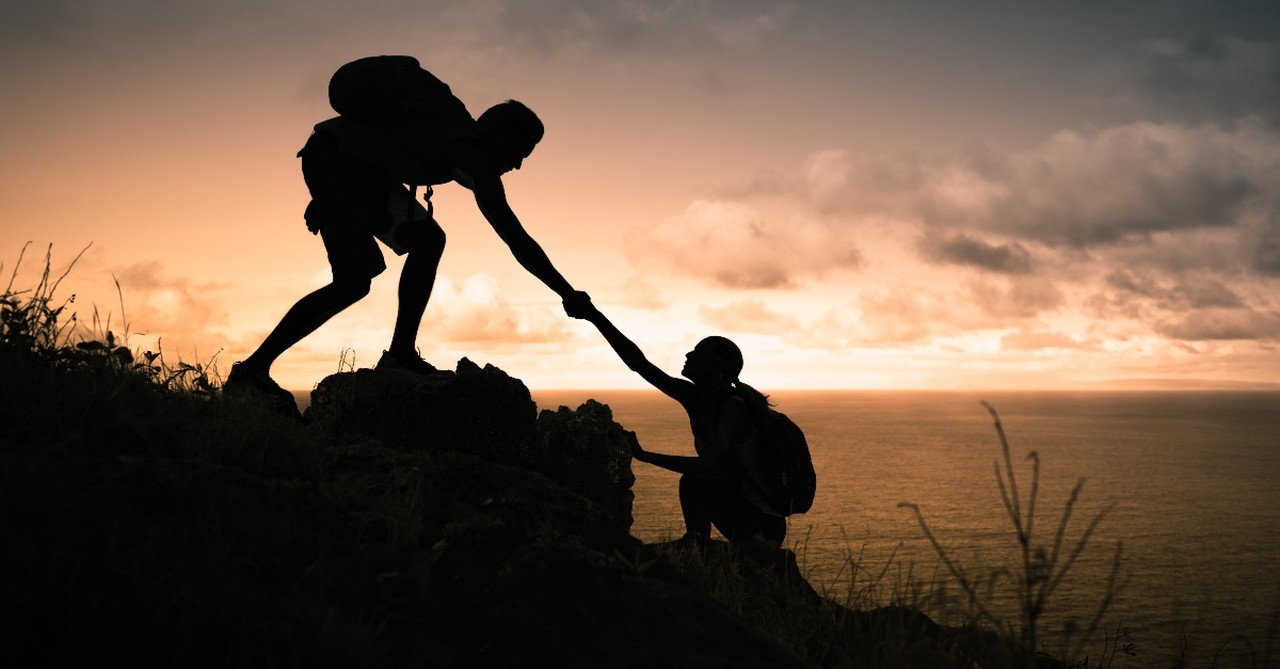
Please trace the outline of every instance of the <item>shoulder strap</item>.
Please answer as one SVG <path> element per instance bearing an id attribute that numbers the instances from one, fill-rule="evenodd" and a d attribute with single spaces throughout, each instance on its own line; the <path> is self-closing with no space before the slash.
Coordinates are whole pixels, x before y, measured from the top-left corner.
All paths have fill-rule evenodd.
<path id="1" fill-rule="evenodd" d="M 408 201 L 406 208 L 406 220 L 412 220 L 413 209 L 418 197 L 417 193 L 418 185 L 410 185 L 410 189 L 411 197 Z M 434 206 L 431 200 L 433 193 L 433 188 L 427 185 L 424 197 L 426 205 L 427 216 L 430 220 L 434 220 L 433 209 Z"/>

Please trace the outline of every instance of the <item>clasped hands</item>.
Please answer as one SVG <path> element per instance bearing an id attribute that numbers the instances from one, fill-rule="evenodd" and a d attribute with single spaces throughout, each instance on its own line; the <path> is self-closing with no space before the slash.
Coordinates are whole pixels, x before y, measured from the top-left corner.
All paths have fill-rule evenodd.
<path id="1" fill-rule="evenodd" d="M 590 296 L 585 291 L 574 291 L 570 296 L 563 298 L 563 306 L 567 315 L 573 318 L 592 321 L 597 317 L 601 315 L 598 309 L 592 304 Z"/>

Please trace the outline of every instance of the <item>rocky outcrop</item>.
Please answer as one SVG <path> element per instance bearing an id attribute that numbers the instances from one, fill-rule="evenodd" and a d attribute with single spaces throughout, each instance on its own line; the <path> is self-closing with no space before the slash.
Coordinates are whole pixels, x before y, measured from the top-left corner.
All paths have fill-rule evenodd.
<path id="1" fill-rule="evenodd" d="M 306 415 L 334 435 L 360 435 L 376 439 L 384 446 L 414 452 L 460 452 L 540 474 L 599 505 L 626 528 L 631 526 L 632 485 L 634 481 L 630 466 L 630 443 L 636 437 L 615 423 L 608 407 L 592 400 L 578 408 L 539 412 L 525 384 L 489 364 L 482 368 L 464 357 L 453 374 L 444 373 L 426 377 L 407 372 L 365 369 L 328 376 L 315 389 Z"/>
<path id="2" fill-rule="evenodd" d="M 629 528 L 632 522 L 632 486 L 635 480 L 631 467 L 631 444 L 637 440 L 635 434 L 624 429 L 614 421 L 609 407 L 594 400 L 589 400 L 574 410 L 562 406 L 555 411 L 545 410 L 540 413 L 533 436 L 519 451 L 521 466 L 543 475 L 597 503 Z"/>

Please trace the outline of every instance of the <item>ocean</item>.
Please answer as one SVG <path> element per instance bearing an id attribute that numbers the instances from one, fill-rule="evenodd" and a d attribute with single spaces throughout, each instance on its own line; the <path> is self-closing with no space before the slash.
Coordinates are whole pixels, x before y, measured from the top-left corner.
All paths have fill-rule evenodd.
<path id="1" fill-rule="evenodd" d="M 864 608 L 896 601 L 919 607 L 941 622 L 956 623 L 972 610 L 905 502 L 916 504 L 938 542 L 980 592 L 985 606 L 1004 621 L 1019 620 L 1004 569 L 1017 574 L 1022 560 L 1010 517 L 1003 504 L 995 467 L 1005 470 L 999 439 L 983 400 L 997 409 L 1007 437 L 1022 511 L 1026 515 L 1033 478 L 1032 450 L 1038 454 L 1040 468 L 1031 545 L 1051 553 L 1062 514 L 1078 481 L 1084 480 L 1063 533 L 1060 565 L 1097 515 L 1104 515 L 1047 603 L 1039 628 L 1043 649 L 1060 656 L 1091 622 L 1104 598 L 1118 548 L 1120 588 L 1091 641 L 1082 647 L 1094 667 L 1105 654 L 1116 667 L 1277 666 L 1280 648 L 1280 392 L 1053 392 L 783 391 L 770 394 L 774 404 L 805 430 L 819 480 L 812 511 L 790 519 L 787 546 L 796 551 L 809 582 L 833 600 Z M 590 397 L 611 406 L 616 421 L 634 433 L 647 450 L 692 455 L 687 419 L 677 403 L 653 391 L 534 391 L 539 408 L 575 407 Z M 634 535 L 648 542 L 683 535 L 675 474 L 635 462 Z"/>

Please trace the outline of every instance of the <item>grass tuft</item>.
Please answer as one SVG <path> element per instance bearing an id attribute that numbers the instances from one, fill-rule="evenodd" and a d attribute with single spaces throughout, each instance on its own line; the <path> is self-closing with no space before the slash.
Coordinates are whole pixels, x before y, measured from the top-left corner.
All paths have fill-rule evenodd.
<path id="1" fill-rule="evenodd" d="M 1035 528 L 1040 476 L 1040 461 L 1037 452 L 1031 451 L 1027 458 L 1032 464 L 1030 489 L 1025 499 L 1020 495 L 1007 437 L 996 409 L 986 402 L 981 402 L 992 417 L 1001 447 L 1002 460 L 992 464 L 1004 508 L 1012 525 L 1020 559 L 1015 574 L 1003 568 L 993 571 L 985 585 L 965 569 L 938 540 L 917 503 L 903 502 L 898 506 L 912 511 L 921 530 L 943 564 L 965 595 L 970 624 L 991 625 L 1008 635 L 1020 639 L 1026 651 L 1043 653 L 1041 634 L 1042 619 L 1053 595 L 1086 549 L 1094 531 L 1115 505 L 1109 505 L 1094 515 L 1078 538 L 1064 551 L 1067 529 L 1085 482 L 1081 477 L 1071 491 L 1049 545 L 1038 543 Z M 1073 620 L 1065 627 L 1061 654 L 1065 658 L 1079 657 L 1093 640 L 1106 613 L 1128 580 L 1121 578 L 1123 543 L 1117 541 L 1102 597 L 1093 615 L 1083 627 Z M 992 605 L 1003 583 L 1013 590 L 1011 596 L 1019 605 L 1019 616 L 1015 621 L 997 613 Z M 1103 647 L 1108 667 L 1118 651 L 1133 655 L 1133 644 L 1120 644 L 1122 630 L 1118 628 L 1114 638 L 1108 633 Z M 1082 666 L 1088 666 L 1087 655 Z"/>

